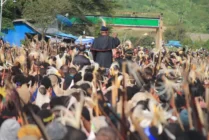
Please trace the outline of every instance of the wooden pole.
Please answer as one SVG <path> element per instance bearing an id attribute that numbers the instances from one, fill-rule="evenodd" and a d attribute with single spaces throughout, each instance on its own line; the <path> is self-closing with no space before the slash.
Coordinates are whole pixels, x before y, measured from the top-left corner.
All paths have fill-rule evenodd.
<path id="1" fill-rule="evenodd" d="M 163 24 L 162 15 L 160 15 L 159 23 L 160 21 L 159 26 L 160 27 L 156 29 L 156 48 L 159 49 L 162 47 L 162 43 L 163 33 Z"/>

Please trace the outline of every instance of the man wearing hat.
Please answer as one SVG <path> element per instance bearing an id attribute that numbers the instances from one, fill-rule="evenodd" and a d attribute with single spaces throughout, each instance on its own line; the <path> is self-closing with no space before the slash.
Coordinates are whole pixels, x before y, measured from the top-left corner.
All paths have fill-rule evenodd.
<path id="1" fill-rule="evenodd" d="M 102 34 L 97 38 L 95 39 L 91 49 L 93 55 L 94 61 L 98 63 L 101 66 L 99 67 L 110 68 L 111 65 L 113 60 L 112 50 L 117 47 L 115 41 L 115 39 L 114 38 L 109 36 L 108 28 L 104 25 L 103 27 L 102 25 L 100 32 L 101 30 L 100 34 Z"/>

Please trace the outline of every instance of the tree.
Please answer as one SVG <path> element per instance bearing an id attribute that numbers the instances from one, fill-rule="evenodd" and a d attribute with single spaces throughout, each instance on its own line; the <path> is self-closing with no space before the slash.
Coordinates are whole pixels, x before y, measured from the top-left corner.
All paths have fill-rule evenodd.
<path id="1" fill-rule="evenodd" d="M 57 14 L 62 14 L 67 12 L 71 10 L 71 5 L 68 0 L 61 0 L 63 1 L 57 0 L 53 0 L 53 2 L 50 0 L 33 0 L 35 1 L 30 1 L 25 4 L 24 6 L 23 15 L 27 20 L 31 20 L 34 21 L 37 26 L 41 28 L 43 33 L 47 30 L 48 26 L 52 24 L 55 20 Z"/>
<path id="2" fill-rule="evenodd" d="M 42 31 L 45 32 L 48 26 L 53 23 L 57 14 L 65 14 L 67 13 L 72 17 L 76 16 L 78 18 L 82 21 L 89 24 L 86 25 L 91 25 L 85 17 L 85 15 L 92 14 L 98 14 L 111 15 L 113 12 L 113 6 L 116 6 L 116 4 L 117 3 L 104 0 L 61 0 L 63 1 L 57 0 L 53 0 L 53 2 L 50 0 L 34 0 L 27 2 L 24 6 L 23 15 L 26 19 L 33 20 L 36 24 L 37 25 L 42 28 Z"/>
<path id="3" fill-rule="evenodd" d="M 3 12 L 2 17 L 3 17 L 2 22 L 2 29 L 11 28 L 13 27 L 12 21 L 14 20 L 14 10 L 15 6 L 13 2 L 14 1 L 7 1 L 3 6 L 3 10 L 2 14 Z"/>
<path id="4" fill-rule="evenodd" d="M 3 17 L 2 22 L 2 29 L 14 28 L 13 27 L 13 20 L 17 19 L 22 18 L 22 9 L 24 8 L 24 4 L 28 1 L 26 0 L 18 0 L 17 2 L 13 2 L 13 0 L 7 0 L 5 4 L 3 6 L 3 10 L 2 14 L 3 12 L 2 17 Z"/>

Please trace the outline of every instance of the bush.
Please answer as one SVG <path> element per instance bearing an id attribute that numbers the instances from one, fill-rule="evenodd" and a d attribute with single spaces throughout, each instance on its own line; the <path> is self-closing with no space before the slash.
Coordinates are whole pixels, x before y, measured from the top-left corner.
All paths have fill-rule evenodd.
<path id="1" fill-rule="evenodd" d="M 187 37 L 186 32 L 186 28 L 185 30 L 184 26 L 180 25 L 176 25 L 175 27 L 168 28 L 164 33 L 164 37 L 166 42 L 170 40 L 175 40 L 182 41 Z"/>
<path id="2" fill-rule="evenodd" d="M 209 50 L 209 40 L 207 40 L 204 44 L 203 46 L 204 48 Z"/>
<path id="3" fill-rule="evenodd" d="M 141 37 L 139 44 L 140 42 L 140 46 L 151 46 L 153 41 L 154 43 L 155 41 L 155 39 L 151 36 L 146 36 L 142 38 Z"/>

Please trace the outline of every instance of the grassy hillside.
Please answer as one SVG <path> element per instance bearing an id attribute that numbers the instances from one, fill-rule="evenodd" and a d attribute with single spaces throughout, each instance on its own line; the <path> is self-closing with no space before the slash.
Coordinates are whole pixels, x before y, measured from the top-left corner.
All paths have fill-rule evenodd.
<path id="1" fill-rule="evenodd" d="M 116 10 L 119 11 L 123 11 L 123 12 L 127 11 L 145 13 L 151 13 L 149 14 L 156 13 L 163 13 L 164 17 L 164 22 L 166 26 L 174 26 L 180 24 L 184 24 L 188 32 L 198 32 L 209 33 L 209 0 L 116 0 L 114 1 L 118 1 L 121 6 L 121 7 Z"/>

